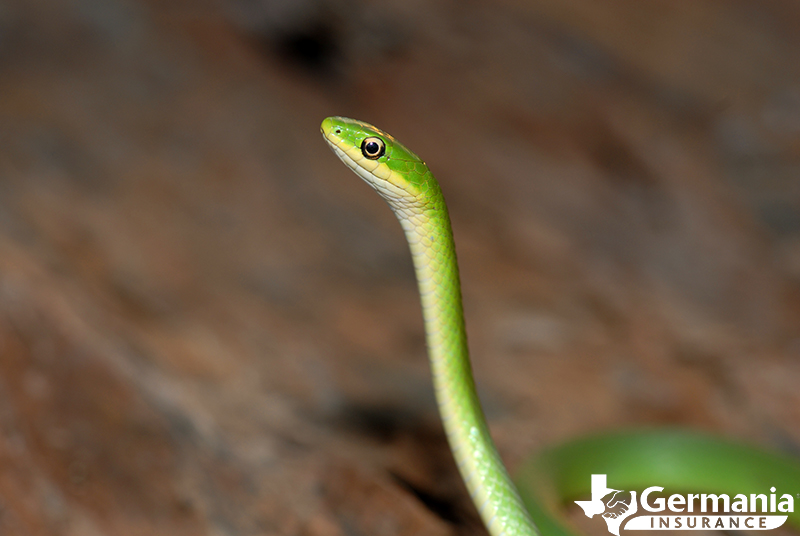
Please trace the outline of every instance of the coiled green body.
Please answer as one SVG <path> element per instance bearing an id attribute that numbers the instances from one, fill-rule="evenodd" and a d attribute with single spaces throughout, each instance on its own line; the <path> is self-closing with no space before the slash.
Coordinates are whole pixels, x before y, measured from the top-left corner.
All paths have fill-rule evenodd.
<path id="1" fill-rule="evenodd" d="M 632 432 L 588 438 L 545 453 L 524 466 L 521 489 L 524 502 L 501 461 L 491 437 L 476 392 L 469 359 L 456 254 L 448 212 L 440 187 L 425 163 L 393 137 L 371 125 L 339 116 L 323 120 L 321 133 L 337 156 L 386 200 L 403 227 L 412 254 L 421 298 L 428 350 L 439 410 L 453 454 L 468 491 L 489 532 L 494 536 L 558 535 L 570 533 L 559 520 L 557 510 L 564 500 L 588 494 L 591 473 L 609 474 L 617 486 L 634 489 L 650 485 L 678 485 L 695 492 L 694 485 L 707 492 L 760 493 L 776 484 L 800 493 L 800 468 L 791 460 L 702 435 L 673 431 Z M 800 527 L 800 515 L 790 520 Z"/>

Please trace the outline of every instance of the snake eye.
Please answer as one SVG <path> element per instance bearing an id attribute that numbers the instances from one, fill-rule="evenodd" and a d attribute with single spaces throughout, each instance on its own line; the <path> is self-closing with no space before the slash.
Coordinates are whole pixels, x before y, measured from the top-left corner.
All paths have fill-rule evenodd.
<path id="1" fill-rule="evenodd" d="M 368 137 L 362 142 L 361 147 L 362 154 L 367 158 L 374 161 L 384 155 L 385 151 L 385 142 L 381 139 L 377 137 Z"/>

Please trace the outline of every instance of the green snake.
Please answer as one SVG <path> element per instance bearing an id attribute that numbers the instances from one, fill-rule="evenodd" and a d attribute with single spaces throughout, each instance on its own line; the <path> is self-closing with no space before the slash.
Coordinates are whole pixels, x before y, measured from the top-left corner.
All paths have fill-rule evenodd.
<path id="1" fill-rule="evenodd" d="M 544 535 L 556 536 L 573 534 L 563 516 L 564 503 L 590 494 L 591 474 L 607 474 L 616 488 L 635 491 L 656 485 L 671 491 L 738 494 L 767 493 L 772 486 L 793 496 L 800 492 L 800 468 L 793 458 L 700 433 L 670 429 L 636 430 L 603 434 L 584 438 L 550 449 L 524 464 L 515 483 L 509 476 L 492 441 L 476 390 L 469 358 L 455 246 L 449 216 L 440 186 L 424 161 L 390 135 L 368 123 L 341 117 L 328 117 L 321 124 L 322 135 L 335 154 L 387 202 L 399 220 L 411 250 L 422 305 L 427 346 L 439 411 L 454 458 L 469 493 L 489 533 L 494 536 Z M 800 515 L 790 511 L 788 523 L 800 529 Z"/>

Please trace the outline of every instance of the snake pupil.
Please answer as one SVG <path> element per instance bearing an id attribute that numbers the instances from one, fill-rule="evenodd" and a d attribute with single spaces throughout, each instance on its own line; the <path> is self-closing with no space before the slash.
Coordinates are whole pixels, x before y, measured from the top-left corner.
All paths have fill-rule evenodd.
<path id="1" fill-rule="evenodd" d="M 361 145 L 362 154 L 367 158 L 373 160 L 380 158 L 385 152 L 385 143 L 380 138 L 374 137 L 365 138 Z"/>

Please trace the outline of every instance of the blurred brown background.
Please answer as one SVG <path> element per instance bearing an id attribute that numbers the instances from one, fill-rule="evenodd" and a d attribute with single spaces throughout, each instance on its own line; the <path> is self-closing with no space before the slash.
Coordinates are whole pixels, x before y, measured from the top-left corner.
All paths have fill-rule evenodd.
<path id="1" fill-rule="evenodd" d="M 427 160 L 446 190 L 457 240 L 476 377 L 499 448 L 513 470 L 529 452 L 587 432 L 629 425 L 682 425 L 732 436 L 788 452 L 800 453 L 800 7 L 794 1 L 475 1 L 245 0 L 7 0 L 0 5 L 0 535 L 272 535 L 343 536 L 483 534 L 450 459 L 435 411 L 410 260 L 399 226 L 383 202 L 333 157 L 318 133 L 325 115 L 353 116 L 384 127 Z"/>

